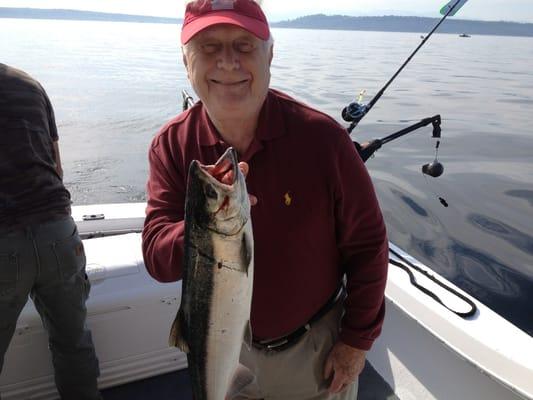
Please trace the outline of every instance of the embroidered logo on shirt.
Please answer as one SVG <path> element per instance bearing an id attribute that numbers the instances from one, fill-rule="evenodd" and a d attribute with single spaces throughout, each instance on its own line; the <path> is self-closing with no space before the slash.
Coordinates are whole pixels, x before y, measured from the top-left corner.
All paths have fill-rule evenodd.
<path id="1" fill-rule="evenodd" d="M 212 9 L 213 11 L 220 10 L 233 10 L 234 6 L 235 0 L 213 0 L 211 1 Z"/>
<path id="2" fill-rule="evenodd" d="M 286 206 L 290 206 L 292 203 L 292 197 L 289 191 L 284 194 L 284 201 Z"/>

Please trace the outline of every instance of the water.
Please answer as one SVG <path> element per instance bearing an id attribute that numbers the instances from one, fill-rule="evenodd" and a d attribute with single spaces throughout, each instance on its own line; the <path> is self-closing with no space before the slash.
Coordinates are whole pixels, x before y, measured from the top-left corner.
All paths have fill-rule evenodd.
<path id="1" fill-rule="evenodd" d="M 533 110 L 533 38 L 482 36 L 461 39 L 456 35 L 437 35 L 431 38 L 352 134 L 361 141 L 385 136 L 435 114 L 442 114 L 442 140 L 439 157 L 445 168 L 444 176 L 436 179 L 420 174 L 421 165 L 433 161 L 435 143 L 431 138 L 431 126 L 385 145 L 367 164 L 375 184 L 392 241 L 460 286 L 525 331 L 533 335 L 533 139 L 531 114 Z M 97 22 L 18 20 L 0 19 L 0 60 L 25 70 L 41 81 L 49 93 L 56 111 L 66 182 L 75 204 L 144 201 L 147 170 L 147 148 L 158 128 L 181 109 L 180 89 L 190 89 L 181 61 L 178 27 L 171 25 Z M 361 89 L 367 89 L 367 101 L 379 90 L 420 42 L 420 34 L 274 29 L 275 53 L 272 69 L 272 85 L 340 119 L 340 110 L 357 96 Z M 442 207 L 437 196 L 445 198 L 450 207 Z"/>

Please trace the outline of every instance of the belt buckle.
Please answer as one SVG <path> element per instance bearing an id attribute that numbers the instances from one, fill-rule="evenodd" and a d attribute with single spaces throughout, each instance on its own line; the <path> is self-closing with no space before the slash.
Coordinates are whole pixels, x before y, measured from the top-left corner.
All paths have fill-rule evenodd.
<path id="1" fill-rule="evenodd" d="M 299 340 L 303 334 L 309 331 L 311 327 L 309 323 L 308 323 L 302 327 L 306 330 L 300 334 L 296 337 L 290 338 L 291 335 L 281 338 L 277 340 L 268 340 L 257 342 L 264 349 L 269 352 L 280 351 L 286 348 L 291 346 L 291 344 Z"/>
<path id="2" fill-rule="evenodd" d="M 282 339 L 272 343 L 266 344 L 265 345 L 267 351 L 279 351 L 283 349 L 289 342 L 289 340 L 287 339 Z"/>

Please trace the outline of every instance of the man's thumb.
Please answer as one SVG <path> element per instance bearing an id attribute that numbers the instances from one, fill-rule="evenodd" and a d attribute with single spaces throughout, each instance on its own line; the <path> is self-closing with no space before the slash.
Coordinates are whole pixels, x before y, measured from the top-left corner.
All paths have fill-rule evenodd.
<path id="1" fill-rule="evenodd" d="M 333 372 L 333 363 L 331 359 L 331 356 L 328 356 L 328 357 L 325 364 L 324 371 L 324 379 L 328 379 L 331 375 Z"/>

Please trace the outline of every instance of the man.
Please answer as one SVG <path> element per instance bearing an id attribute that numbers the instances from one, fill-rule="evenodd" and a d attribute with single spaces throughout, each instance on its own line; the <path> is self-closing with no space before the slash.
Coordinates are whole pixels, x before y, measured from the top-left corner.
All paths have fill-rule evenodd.
<path id="1" fill-rule="evenodd" d="M 257 379 L 239 394 L 239 399 L 356 399 L 357 378 L 364 365 L 366 352 L 379 334 L 384 316 L 384 291 L 388 261 L 387 239 L 383 220 L 369 176 L 345 129 L 329 117 L 269 87 L 273 46 L 267 21 L 259 5 L 251 0 L 196 0 L 187 5 L 181 36 L 183 58 L 190 82 L 201 101 L 165 125 L 153 141 L 149 153 L 148 207 L 143 236 L 143 251 L 147 269 L 154 278 L 166 282 L 180 279 L 183 265 L 184 207 L 188 166 L 193 159 L 212 165 L 229 145 L 238 151 L 252 197 L 252 220 L 255 248 L 254 285 L 251 321 L 254 340 L 252 349 L 243 346 L 241 362 L 255 373 Z M 345 274 L 347 295 L 340 288 Z"/>
<path id="2" fill-rule="evenodd" d="M 48 332 L 57 389 L 62 399 L 73 400 L 89 400 L 102 399 L 97 389 L 98 364 L 90 332 L 85 326 L 86 314 L 85 304 L 90 287 L 85 271 L 86 260 L 82 243 L 73 220 L 70 215 L 70 195 L 63 184 L 57 132 L 52 106 L 44 90 L 39 83 L 24 72 L 0 63 L 0 316 L 0 372 L 3 365 L 4 356 L 14 333 L 18 317 L 30 295 Z"/>

